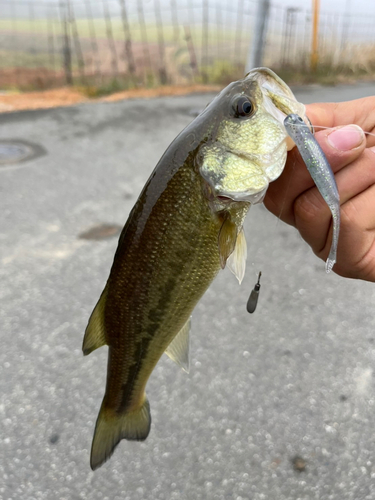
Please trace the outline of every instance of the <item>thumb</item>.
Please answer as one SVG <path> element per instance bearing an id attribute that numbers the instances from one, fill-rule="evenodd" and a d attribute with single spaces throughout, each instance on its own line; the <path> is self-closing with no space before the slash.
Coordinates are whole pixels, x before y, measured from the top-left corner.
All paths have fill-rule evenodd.
<path id="1" fill-rule="evenodd" d="M 365 135 L 362 129 L 357 125 L 353 124 L 317 132 L 316 136 L 317 140 L 322 148 L 333 171 L 336 172 L 347 165 L 352 162 L 362 153 L 366 146 Z"/>

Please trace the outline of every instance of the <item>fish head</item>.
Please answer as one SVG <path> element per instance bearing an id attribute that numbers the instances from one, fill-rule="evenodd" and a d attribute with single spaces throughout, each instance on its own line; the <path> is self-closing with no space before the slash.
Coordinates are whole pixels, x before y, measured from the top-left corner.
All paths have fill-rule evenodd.
<path id="1" fill-rule="evenodd" d="M 269 184 L 281 174 L 286 163 L 287 153 L 294 145 L 288 135 L 284 126 L 284 118 L 291 113 L 301 116 L 305 119 L 305 106 L 297 101 L 289 87 L 272 71 L 267 68 L 257 68 L 248 73 L 243 79 L 230 84 L 216 97 L 208 107 L 207 112 L 216 117 L 216 125 L 211 137 L 201 148 L 200 173 L 208 184 L 213 197 L 223 199 L 227 198 L 234 201 L 246 201 L 254 204 L 262 201 Z"/>

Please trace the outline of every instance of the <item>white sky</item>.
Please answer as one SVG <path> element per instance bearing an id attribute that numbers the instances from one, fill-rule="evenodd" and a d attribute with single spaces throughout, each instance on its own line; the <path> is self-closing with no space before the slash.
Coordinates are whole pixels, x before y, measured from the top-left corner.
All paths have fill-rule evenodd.
<path id="1" fill-rule="evenodd" d="M 320 11 L 337 12 L 345 12 L 348 7 L 351 14 L 366 14 L 370 16 L 375 16 L 375 0 L 320 0 Z M 271 0 L 271 4 L 280 5 L 287 7 L 298 7 L 302 9 L 312 9 L 312 0 L 277 0 L 273 1 Z"/>
<path id="2" fill-rule="evenodd" d="M 358 15 L 366 15 L 370 18 L 375 18 L 375 0 L 320 0 L 320 8 L 321 12 L 339 13 L 346 13 L 347 9 L 353 16 Z M 305 10 L 311 10 L 313 0 L 270 0 L 272 5 L 287 7 L 296 7 Z M 102 0 L 91 0 L 92 10 L 99 9 L 98 12 L 102 13 Z M 17 9 L 22 10 L 22 7 L 27 10 L 28 3 L 33 3 L 34 0 L 22 0 Z M 37 4 L 46 3 L 58 4 L 59 0 L 36 0 Z M 136 10 L 137 0 L 127 0 L 127 5 Z M 108 0 L 109 6 L 119 8 L 118 0 Z M 142 0 L 145 7 L 154 5 L 154 0 Z M 161 5 L 170 6 L 172 0 L 159 0 Z M 14 0 L 0 0 L 0 5 L 10 5 Z M 85 4 L 85 0 L 70 0 L 73 4 L 77 2 L 81 6 Z M 202 0 L 192 0 L 192 4 L 197 6 L 201 5 Z M 186 5 L 187 0 L 175 0 L 177 5 L 181 4 Z M 236 9 L 238 2 L 237 0 L 232 0 L 232 6 Z M 212 6 L 215 4 L 215 0 L 209 0 L 209 5 Z M 221 4 L 229 0 L 218 0 Z M 250 0 L 253 5 L 258 0 Z M 245 0 L 245 6 L 249 2 Z"/>

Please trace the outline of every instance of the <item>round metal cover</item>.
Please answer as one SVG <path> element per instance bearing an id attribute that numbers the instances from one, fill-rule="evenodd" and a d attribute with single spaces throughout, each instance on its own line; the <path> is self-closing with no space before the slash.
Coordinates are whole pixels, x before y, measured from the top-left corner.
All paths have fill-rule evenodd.
<path id="1" fill-rule="evenodd" d="M 11 165 L 26 161 L 27 160 L 33 159 L 46 154 L 46 151 L 39 145 L 23 140 L 10 139 L 8 140 L 0 140 L 0 166 Z"/>

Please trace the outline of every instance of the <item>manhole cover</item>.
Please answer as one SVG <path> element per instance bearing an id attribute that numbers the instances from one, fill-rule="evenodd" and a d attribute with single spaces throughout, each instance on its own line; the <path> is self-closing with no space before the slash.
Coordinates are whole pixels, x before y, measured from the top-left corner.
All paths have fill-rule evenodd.
<path id="1" fill-rule="evenodd" d="M 47 153 L 44 148 L 39 145 L 23 140 L 10 139 L 8 140 L 0 140 L 0 166 L 16 164 L 27 160 L 34 159 Z"/>
<path id="2" fill-rule="evenodd" d="M 4 164 L 5 163 L 13 163 L 21 161 L 28 157 L 32 152 L 32 151 L 28 146 L 20 144 L 8 144 L 0 144 L 0 163 Z"/>
<path id="3" fill-rule="evenodd" d="M 81 239 L 96 240 L 100 240 L 105 239 L 119 235 L 122 229 L 122 227 L 118 225 L 114 224 L 101 224 L 90 229 L 82 233 L 78 237 Z"/>

